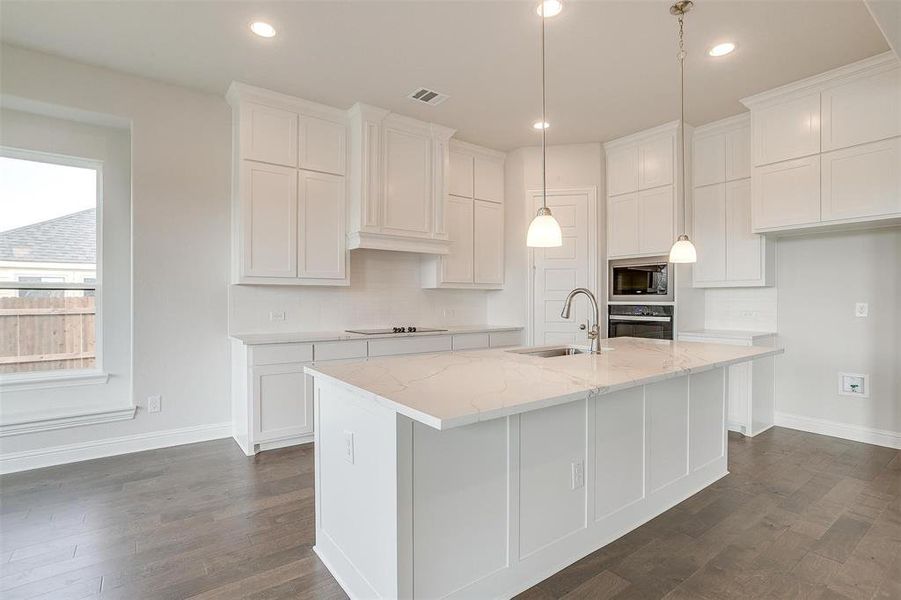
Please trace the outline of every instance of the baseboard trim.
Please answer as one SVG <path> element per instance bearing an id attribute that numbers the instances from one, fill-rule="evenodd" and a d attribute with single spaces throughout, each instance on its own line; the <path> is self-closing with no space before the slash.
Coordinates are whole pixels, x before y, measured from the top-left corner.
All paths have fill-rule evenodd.
<path id="1" fill-rule="evenodd" d="M 828 420 L 785 413 L 775 412 L 775 425 L 782 427 L 876 445 L 897 449 L 901 449 L 901 432 L 891 431 L 846 424 Z"/>
<path id="2" fill-rule="evenodd" d="M 0 474 L 11 473 L 117 455 L 232 437 L 232 422 L 187 427 L 97 440 L 0 455 Z"/>

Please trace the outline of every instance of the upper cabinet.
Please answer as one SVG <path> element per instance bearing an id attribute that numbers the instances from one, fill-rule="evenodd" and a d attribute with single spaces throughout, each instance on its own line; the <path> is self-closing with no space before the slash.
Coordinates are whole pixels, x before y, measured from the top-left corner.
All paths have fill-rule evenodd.
<path id="1" fill-rule="evenodd" d="M 347 129 L 344 111 L 235 82 L 230 86 L 227 97 L 234 114 L 234 154 L 232 282 L 240 284 L 295 285 L 348 285 L 347 269 L 348 257 L 345 232 L 346 212 L 346 183 L 344 178 L 347 148 Z"/>
<path id="2" fill-rule="evenodd" d="M 422 285 L 426 288 L 501 289 L 504 282 L 504 154 L 496 151 L 451 139 L 448 148 L 448 192 L 445 213 L 445 220 L 450 249 L 446 255 L 422 257 Z"/>
<path id="3" fill-rule="evenodd" d="M 668 253 L 682 226 L 684 215 L 680 186 L 681 166 L 681 154 L 678 150 L 678 122 L 672 122 L 656 128 L 605 143 L 607 188 L 607 211 L 608 219 L 607 252 L 608 258 L 623 258 L 653 256 Z M 690 136 L 691 128 L 686 126 L 686 137 Z"/>
<path id="4" fill-rule="evenodd" d="M 753 231 L 761 233 L 780 232 L 813 227 L 873 224 L 901 221 L 901 153 L 898 148 L 901 135 L 901 64 L 893 54 L 887 53 L 742 100 L 751 109 L 753 170 L 751 199 Z"/>
<path id="5" fill-rule="evenodd" d="M 385 110 L 357 103 L 349 110 L 350 133 L 348 244 L 350 249 L 367 248 L 435 254 L 447 254 L 450 246 L 445 220 L 445 198 L 448 186 L 445 176 L 449 162 L 448 142 L 454 130 L 391 113 Z"/>

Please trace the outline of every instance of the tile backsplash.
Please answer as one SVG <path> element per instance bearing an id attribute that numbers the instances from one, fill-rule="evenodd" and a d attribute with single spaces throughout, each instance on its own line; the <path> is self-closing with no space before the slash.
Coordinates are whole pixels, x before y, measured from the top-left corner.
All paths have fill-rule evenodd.
<path id="1" fill-rule="evenodd" d="M 774 286 L 765 288 L 737 288 L 707 289 L 705 297 L 705 328 L 710 329 L 770 331 L 777 331 L 777 290 Z"/>
<path id="2" fill-rule="evenodd" d="M 486 322 L 488 292 L 479 290 L 422 290 L 420 280 L 420 258 L 419 254 L 370 250 L 354 250 L 351 255 L 351 285 L 347 287 L 301 286 L 229 286 L 230 332 L 330 331 L 349 328 L 380 327 L 395 325 L 432 326 L 478 324 Z M 269 315 L 273 313 L 285 313 L 285 320 L 271 321 Z"/>

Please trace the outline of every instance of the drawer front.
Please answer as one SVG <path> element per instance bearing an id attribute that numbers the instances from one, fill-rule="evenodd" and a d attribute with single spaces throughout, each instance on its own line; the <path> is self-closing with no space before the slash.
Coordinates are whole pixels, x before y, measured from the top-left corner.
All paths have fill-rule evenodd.
<path id="1" fill-rule="evenodd" d="M 287 344 L 269 344 L 254 346 L 252 348 L 252 362 L 253 366 L 280 364 L 303 362 L 309 362 L 313 360 L 313 344 L 299 343 L 295 344 L 289 343 Z"/>
<path id="2" fill-rule="evenodd" d="M 504 331 L 502 332 L 493 332 L 489 334 L 489 347 L 494 348 L 522 345 L 521 336 L 521 331 Z"/>
<path id="3" fill-rule="evenodd" d="M 407 338 L 369 340 L 369 356 L 374 357 L 409 354 L 448 351 L 452 350 L 452 343 L 451 336 L 427 336 L 418 338 L 411 337 Z"/>
<path id="4" fill-rule="evenodd" d="M 356 340 L 352 341 L 343 341 L 315 343 L 314 354 L 315 361 L 344 360 L 348 359 L 365 358 L 367 355 L 367 342 L 364 340 Z"/>
<path id="5" fill-rule="evenodd" d="M 471 334 L 461 334 L 453 336 L 453 350 L 484 349 L 489 347 L 489 334 L 485 333 L 473 333 Z"/>

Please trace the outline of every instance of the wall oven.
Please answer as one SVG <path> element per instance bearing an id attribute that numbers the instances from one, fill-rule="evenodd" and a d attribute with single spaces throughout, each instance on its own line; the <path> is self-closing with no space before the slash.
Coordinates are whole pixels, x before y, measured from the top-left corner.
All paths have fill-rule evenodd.
<path id="1" fill-rule="evenodd" d="M 674 340 L 673 318 L 674 310 L 673 305 L 608 305 L 608 337 L 632 337 Z"/>
<path id="2" fill-rule="evenodd" d="M 609 269 L 608 278 L 609 286 L 608 301 L 613 302 L 674 302 L 674 294 L 672 276 L 673 269 L 665 257 L 654 258 L 615 260 L 609 262 Z"/>

